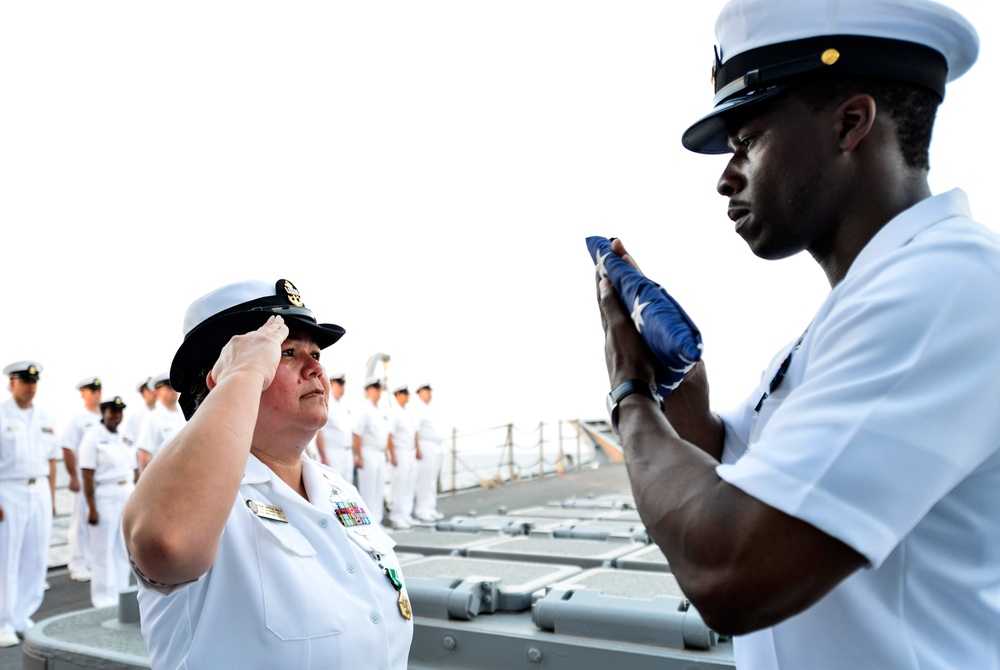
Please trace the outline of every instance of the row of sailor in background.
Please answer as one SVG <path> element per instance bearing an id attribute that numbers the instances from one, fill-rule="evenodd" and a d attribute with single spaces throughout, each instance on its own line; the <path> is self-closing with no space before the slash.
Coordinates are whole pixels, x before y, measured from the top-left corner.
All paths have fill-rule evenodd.
<path id="1" fill-rule="evenodd" d="M 343 401 L 347 378 L 342 372 L 330 375 L 331 393 L 327 423 L 307 449 L 307 454 L 333 468 L 347 480 L 355 482 L 368 507 L 372 522 L 382 524 L 386 505 L 385 486 L 388 470 L 390 511 L 386 520 L 394 530 L 410 529 L 414 521 L 430 522 L 442 518 L 436 508 L 439 476 L 442 460 L 441 445 L 443 434 L 431 406 L 433 390 L 429 383 L 421 383 L 414 389 L 417 399 L 411 403 L 409 386 L 403 383 L 392 388 L 394 403 L 388 408 L 381 402 L 384 382 L 374 377 L 365 380 L 364 399 L 359 408 L 353 410 Z"/>

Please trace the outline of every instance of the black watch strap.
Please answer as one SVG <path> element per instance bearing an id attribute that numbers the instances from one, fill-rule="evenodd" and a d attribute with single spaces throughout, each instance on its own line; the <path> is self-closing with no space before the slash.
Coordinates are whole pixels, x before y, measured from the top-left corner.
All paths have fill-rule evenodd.
<path id="1" fill-rule="evenodd" d="M 655 385 L 638 379 L 632 379 L 622 382 L 617 386 L 608 394 L 607 401 L 607 405 L 613 430 L 617 435 L 618 431 L 618 423 L 619 405 L 622 399 L 632 394 L 639 394 L 651 399 L 659 406 L 662 401 L 661 397 L 657 393 Z"/>

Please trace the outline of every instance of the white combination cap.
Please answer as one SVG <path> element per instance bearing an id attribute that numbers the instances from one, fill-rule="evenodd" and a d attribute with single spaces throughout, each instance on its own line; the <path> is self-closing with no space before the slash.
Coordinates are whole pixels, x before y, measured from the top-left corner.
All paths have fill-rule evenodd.
<path id="1" fill-rule="evenodd" d="M 87 377 L 77 383 L 75 387 L 78 391 L 86 388 L 90 388 L 94 390 L 101 390 L 102 385 L 100 379 L 97 377 Z"/>
<path id="2" fill-rule="evenodd" d="M 974 27 L 956 11 L 931 0 L 731 0 L 722 10 L 716 24 L 717 46 L 711 80 L 715 87 L 714 110 L 686 130 L 681 141 L 689 150 L 701 153 L 727 153 L 724 113 L 777 95 L 802 78 L 823 73 L 875 77 L 911 83 L 931 90 L 943 99 L 945 84 L 966 73 L 978 57 L 979 39 Z"/>
<path id="3" fill-rule="evenodd" d="M 151 378 L 148 383 L 148 387 L 153 390 L 166 386 L 171 386 L 170 376 L 170 372 L 164 372 Z"/>
<path id="4" fill-rule="evenodd" d="M 25 381 L 38 381 L 40 374 L 43 370 L 43 366 L 38 362 L 30 360 L 23 360 L 7 365 L 3 370 L 3 374 L 10 379 L 19 379 Z"/>

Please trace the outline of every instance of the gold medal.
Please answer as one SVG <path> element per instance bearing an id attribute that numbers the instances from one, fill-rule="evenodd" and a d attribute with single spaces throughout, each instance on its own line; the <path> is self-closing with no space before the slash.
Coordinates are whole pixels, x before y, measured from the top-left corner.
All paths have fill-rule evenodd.
<path id="1" fill-rule="evenodd" d="M 398 605 L 400 612 L 404 619 L 408 620 L 412 620 L 412 609 L 409 601 L 403 592 L 399 592 Z"/>

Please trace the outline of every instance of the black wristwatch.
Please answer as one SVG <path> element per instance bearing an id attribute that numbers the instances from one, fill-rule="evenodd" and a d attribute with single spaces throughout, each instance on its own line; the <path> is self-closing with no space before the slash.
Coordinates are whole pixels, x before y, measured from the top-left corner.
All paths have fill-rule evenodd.
<path id="1" fill-rule="evenodd" d="M 612 427 L 615 433 L 618 434 L 618 421 L 619 405 L 622 399 L 629 395 L 637 393 L 651 399 L 659 406 L 662 400 L 657 391 L 655 385 L 638 379 L 631 379 L 623 382 L 613 389 L 607 396 L 607 406 Z"/>

